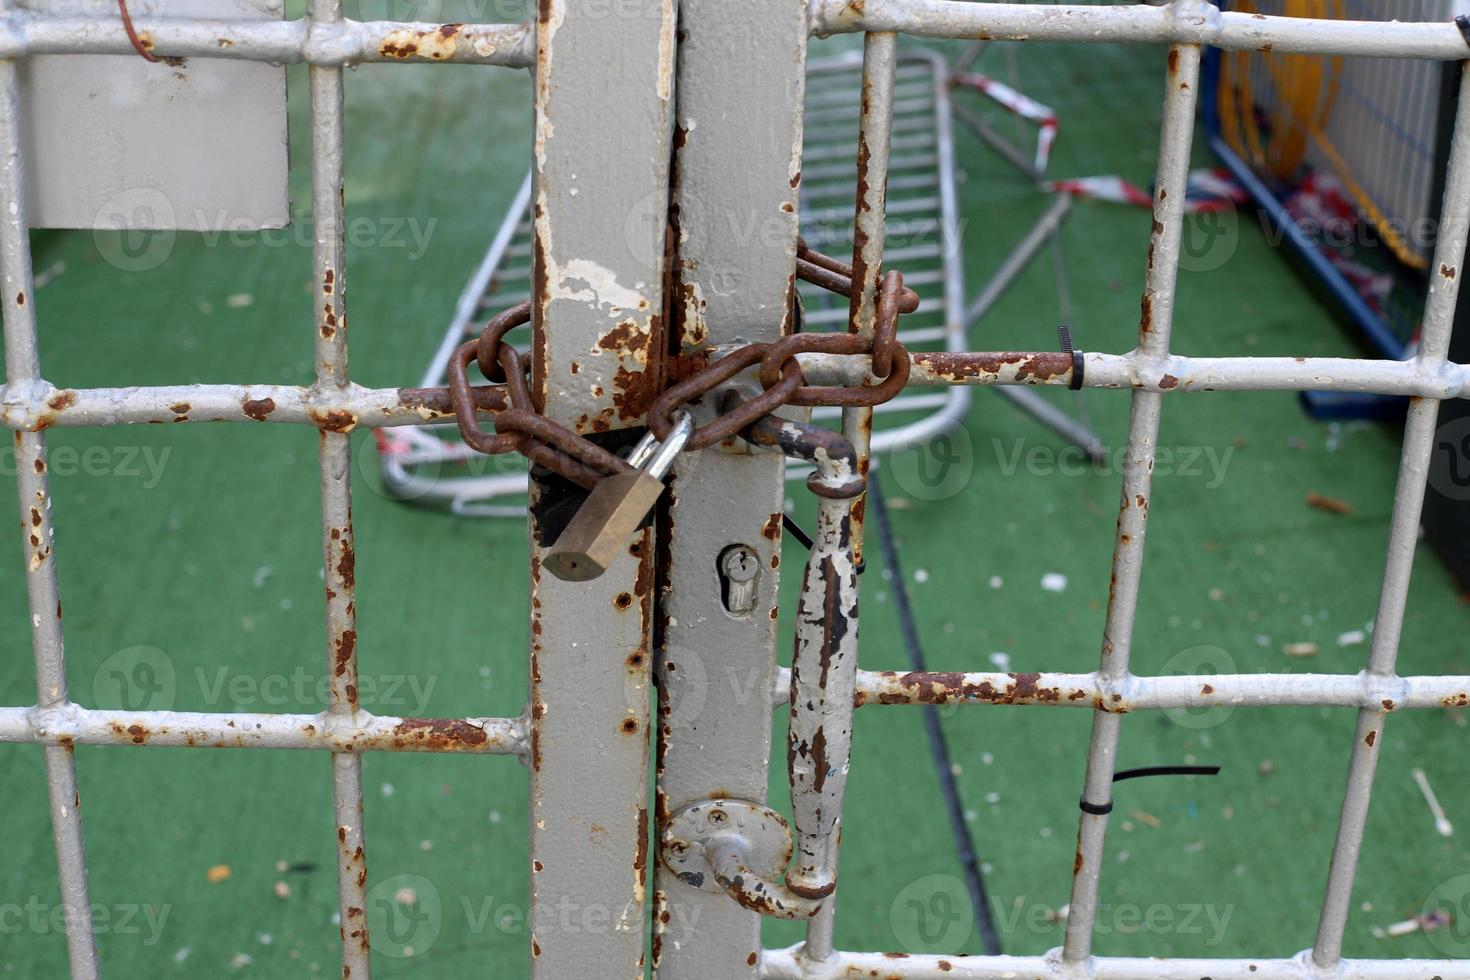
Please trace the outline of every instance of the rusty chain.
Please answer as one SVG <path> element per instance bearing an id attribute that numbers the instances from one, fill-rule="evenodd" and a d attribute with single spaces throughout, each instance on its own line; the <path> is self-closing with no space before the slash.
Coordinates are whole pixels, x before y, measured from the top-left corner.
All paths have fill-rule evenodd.
<path id="1" fill-rule="evenodd" d="M 667 439 L 677 410 L 704 397 L 742 371 L 758 366 L 762 392 L 694 430 L 685 447 L 690 450 L 705 448 L 729 438 L 785 405 L 859 407 L 875 406 L 894 398 L 906 384 L 911 367 L 907 350 L 897 339 L 898 316 L 918 309 L 919 295 L 904 286 L 901 272 L 888 271 L 877 289 L 874 333 L 793 333 L 773 342 L 749 344 L 715 360 L 667 388 L 652 402 L 648 425 L 657 439 Z M 469 447 L 489 455 L 514 451 L 584 487 L 591 488 L 601 477 L 633 469 L 625 460 L 561 424 L 536 412 L 528 390 L 525 359 L 503 338 L 511 330 L 530 321 L 532 308 L 529 299 L 491 318 L 478 339 L 464 343 L 453 352 L 448 365 L 450 395 L 460 433 Z M 863 387 L 807 386 L 796 355 L 804 353 L 870 354 L 876 384 Z M 798 239 L 796 276 L 852 300 L 855 287 L 851 265 L 816 251 Z M 480 428 L 466 368 L 474 360 L 487 381 L 506 384 L 508 407 L 494 416 L 494 434 Z"/>

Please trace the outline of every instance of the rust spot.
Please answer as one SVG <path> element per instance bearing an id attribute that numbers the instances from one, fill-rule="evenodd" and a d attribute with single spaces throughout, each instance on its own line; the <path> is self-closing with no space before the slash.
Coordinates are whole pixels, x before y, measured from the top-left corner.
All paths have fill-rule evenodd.
<path id="1" fill-rule="evenodd" d="M 758 961 L 758 952 L 752 951 L 748 956 L 746 961 L 748 966 L 755 966 Z"/>
<path id="2" fill-rule="evenodd" d="M 76 391 L 68 389 L 58 392 L 50 397 L 46 403 L 48 407 L 55 411 L 62 411 L 76 403 L 78 396 Z"/>
<path id="3" fill-rule="evenodd" d="M 272 398 L 267 397 L 263 399 L 246 399 L 242 401 L 242 408 L 245 415 L 258 421 L 263 421 L 277 408 L 276 404 Z"/>
<path id="4" fill-rule="evenodd" d="M 333 293 L 335 281 L 335 270 L 331 268 L 327 268 L 324 272 L 323 279 L 323 293 L 329 295 Z"/>
<path id="5" fill-rule="evenodd" d="M 29 511 L 30 515 L 30 522 L 33 527 L 37 526 L 42 522 L 42 516 L 40 510 L 32 506 Z"/>
<path id="6" fill-rule="evenodd" d="M 1163 390 L 1170 390 L 1178 387 L 1179 382 L 1177 378 L 1170 374 L 1164 374 L 1159 382 L 1159 388 Z"/>
<path id="7" fill-rule="evenodd" d="M 1454 279 L 1456 276 L 1456 269 L 1453 267 L 1443 263 L 1440 268 L 1440 275 L 1446 279 Z"/>
<path id="8" fill-rule="evenodd" d="M 1214 689 L 1212 685 L 1208 684 L 1204 684 L 1201 689 L 1201 693 L 1204 695 L 1209 695 L 1214 693 Z"/>
<path id="9" fill-rule="evenodd" d="M 646 880 L 649 835 L 648 830 L 648 812 L 646 806 L 640 806 L 637 811 L 636 828 L 636 849 L 634 863 L 634 867 L 637 877 L 641 888 Z"/>
<path id="10" fill-rule="evenodd" d="M 342 676 L 346 671 L 351 661 L 355 651 L 356 634 L 354 630 L 344 630 L 337 640 L 335 658 L 335 671 L 337 676 Z"/>
<path id="11" fill-rule="evenodd" d="M 597 346 L 604 350 L 616 352 L 637 354 L 646 350 L 649 342 L 649 334 L 639 329 L 638 324 L 633 319 L 625 319 L 618 324 L 599 339 Z"/>
<path id="12" fill-rule="evenodd" d="M 186 402 L 176 402 L 170 406 L 170 410 L 179 416 L 186 416 L 191 409 L 190 403 Z"/>
<path id="13" fill-rule="evenodd" d="M 24 306 L 26 301 L 26 297 L 23 291 L 17 293 L 16 298 L 16 302 L 17 306 Z"/>
<path id="14" fill-rule="evenodd" d="M 625 610 L 631 607 L 633 601 L 633 597 L 629 592 L 621 592 L 614 598 L 613 603 L 616 608 L 620 610 Z"/>
<path id="15" fill-rule="evenodd" d="M 337 572 L 342 582 L 344 589 L 350 590 L 354 588 L 355 582 L 355 553 L 346 529 L 342 531 L 342 552 L 337 564 Z"/>
<path id="16" fill-rule="evenodd" d="M 341 409 L 326 411 L 314 409 L 310 411 L 310 416 L 315 424 L 324 431 L 343 433 L 348 432 L 355 428 L 358 421 L 357 416 L 350 412 Z"/>
<path id="17" fill-rule="evenodd" d="M 1375 744 L 1376 738 L 1376 730 L 1370 730 L 1367 734 L 1364 741 L 1367 746 L 1371 747 Z"/>
<path id="18" fill-rule="evenodd" d="M 777 512 L 772 514 L 762 528 L 762 535 L 768 539 L 775 541 L 780 540 L 782 534 L 783 516 L 782 512 Z"/>
<path id="19" fill-rule="evenodd" d="M 625 718 L 620 727 L 623 734 L 633 734 L 637 732 L 639 727 L 636 719 L 630 718 Z"/>
<path id="20" fill-rule="evenodd" d="M 1390 699 L 1383 699 L 1381 703 L 1385 711 L 1392 711 L 1396 708 L 1395 702 Z"/>
<path id="21" fill-rule="evenodd" d="M 150 733 L 140 725 L 135 724 L 127 727 L 127 732 L 134 744 L 143 744 Z"/>
<path id="22" fill-rule="evenodd" d="M 419 745 L 446 748 L 483 745 L 487 740 L 487 735 L 483 729 L 470 722 L 458 719 L 405 719 L 393 728 L 393 743 L 398 746 Z"/>
<path id="23" fill-rule="evenodd" d="M 1151 333 L 1153 329 L 1153 312 L 1152 293 L 1146 290 L 1141 300 L 1140 329 L 1141 333 L 1146 334 Z"/>
<path id="24" fill-rule="evenodd" d="M 339 826 L 338 831 L 338 838 L 340 843 L 346 845 L 347 829 L 346 827 Z"/>
<path id="25" fill-rule="evenodd" d="M 1074 862 L 1074 876 L 1079 873 L 1084 863 L 1084 860 L 1082 852 L 1079 846 L 1075 853 Z"/>
<path id="26" fill-rule="evenodd" d="M 1178 72 L 1179 52 L 1177 48 L 1174 48 L 1169 51 L 1168 58 L 1168 69 L 1171 75 Z"/>

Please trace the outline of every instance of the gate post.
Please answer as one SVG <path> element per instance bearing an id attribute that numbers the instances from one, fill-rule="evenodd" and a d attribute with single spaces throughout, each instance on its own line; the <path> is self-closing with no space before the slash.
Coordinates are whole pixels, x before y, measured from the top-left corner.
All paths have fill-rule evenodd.
<path id="1" fill-rule="evenodd" d="M 543 414 L 586 435 L 640 426 L 660 385 L 664 345 L 661 289 L 670 152 L 675 16 L 673 0 L 647 5 L 608 5 L 605 0 L 540 0 L 536 35 L 532 301 L 532 398 Z M 562 483 L 533 474 L 530 499 L 531 573 L 530 702 L 531 836 L 531 976 L 537 980 L 643 977 L 648 826 L 648 717 L 653 576 L 652 528 L 640 530 L 605 574 L 588 582 L 566 582 L 542 572 L 542 560 L 577 501 Z"/>
<path id="2" fill-rule="evenodd" d="M 678 258 L 669 301 L 677 353 L 690 354 L 722 343 L 771 341 L 790 331 L 798 224 L 807 23 L 802 0 L 731 4 L 716 0 L 681 0 L 672 223 Z M 727 796 L 763 803 L 767 789 L 783 500 L 783 457 L 778 453 L 737 454 L 716 447 L 682 456 L 674 471 L 665 529 L 666 559 L 660 593 L 657 814 L 660 833 L 673 812 L 698 800 Z M 761 916 L 738 906 L 728 895 L 700 891 L 659 864 L 655 873 L 653 964 L 659 980 L 733 980 L 758 976 Z"/>

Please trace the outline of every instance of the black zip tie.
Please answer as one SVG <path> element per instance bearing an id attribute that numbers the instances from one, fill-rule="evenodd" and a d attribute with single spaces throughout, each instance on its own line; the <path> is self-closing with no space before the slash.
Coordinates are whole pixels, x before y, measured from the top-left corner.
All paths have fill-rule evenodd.
<path id="1" fill-rule="evenodd" d="M 814 543 L 812 538 L 787 514 L 783 510 L 782 523 L 784 529 L 809 551 L 812 549 Z M 865 570 L 867 560 L 863 559 L 856 566 L 855 573 L 861 575 Z"/>
<path id="2" fill-rule="evenodd" d="M 789 533 L 803 546 L 810 552 L 814 543 L 812 538 L 797 524 L 791 516 L 783 511 L 782 518 L 782 524 L 785 530 Z"/>
<path id="3" fill-rule="evenodd" d="M 1220 772 L 1221 766 L 1161 766 L 1132 769 L 1114 773 L 1113 783 L 1124 780 L 1143 777 L 1165 775 L 1198 775 L 1213 776 Z M 1110 800 L 1102 804 L 1094 804 L 1083 798 L 1078 800 L 1080 809 L 1085 813 L 1097 816 L 1106 815 L 1112 811 L 1114 803 Z"/>
<path id="4" fill-rule="evenodd" d="M 1467 44 L 1470 45 L 1470 18 L 1466 15 L 1462 14 L 1455 17 L 1455 23 Z"/>
<path id="5" fill-rule="evenodd" d="M 1219 765 L 1213 766 L 1163 766 L 1132 769 L 1116 773 L 1113 778 L 1114 782 L 1135 778 L 1162 775 L 1201 775 L 1210 776 L 1217 775 L 1221 769 Z"/>
<path id="6" fill-rule="evenodd" d="M 1073 390 L 1079 390 L 1083 389 L 1085 364 L 1082 353 L 1074 350 L 1069 327 L 1065 325 L 1059 325 L 1057 330 L 1062 352 L 1072 357 L 1072 373 L 1069 388 Z"/>

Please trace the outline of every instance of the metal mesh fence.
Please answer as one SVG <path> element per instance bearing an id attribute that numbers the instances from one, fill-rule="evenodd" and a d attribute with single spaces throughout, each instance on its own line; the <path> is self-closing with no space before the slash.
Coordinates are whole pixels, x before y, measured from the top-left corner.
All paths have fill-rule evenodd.
<path id="1" fill-rule="evenodd" d="M 1222 12 L 1197 0 L 1162 6 L 1052 6 L 913 0 L 818 0 L 810 12 L 813 32 L 909 33 L 923 37 L 1168 42 L 1165 106 L 1138 345 L 1126 354 L 1084 354 L 1085 377 L 1055 354 L 939 352 L 915 355 L 911 384 L 1074 384 L 1130 391 L 1132 410 L 1100 667 L 1083 675 L 862 673 L 857 703 L 875 705 L 946 702 L 1080 707 L 1094 712 L 1065 946 L 1043 957 L 943 957 L 831 951 L 831 914 L 816 919 L 814 943 L 760 955 L 759 975 L 778 978 L 899 977 L 1470 977 L 1470 966 L 1452 961 L 1342 960 L 1343 933 L 1384 725 L 1391 712 L 1470 703 L 1470 677 L 1399 676 L 1395 666 L 1439 403 L 1466 394 L 1467 367 L 1447 358 L 1470 217 L 1470 100 L 1460 102 L 1419 350 L 1405 362 L 1332 358 L 1189 358 L 1172 353 L 1173 314 L 1186 184 L 1197 109 L 1201 45 L 1458 61 L 1470 50 L 1456 25 L 1301 20 Z M 7 375 L 2 414 L 16 441 L 17 479 L 38 690 L 36 705 L 0 709 L 0 741 L 43 743 L 73 977 L 100 975 L 88 909 L 87 874 L 73 748 L 76 744 L 312 748 L 332 751 L 344 977 L 364 978 L 369 972 L 360 754 L 380 750 L 523 754 L 533 745 L 539 717 L 444 719 L 377 718 L 358 706 L 348 432 L 357 427 L 420 424 L 449 418 L 448 394 L 442 389 L 366 389 L 352 383 L 347 368 L 341 185 L 343 67 L 359 61 L 400 61 L 405 39 L 430 39 L 419 60 L 527 66 L 533 28 L 346 22 L 338 0 L 313 0 L 307 19 L 279 23 L 139 19 L 138 28 L 160 55 L 310 63 L 316 322 L 309 324 L 316 348 L 317 383 L 304 387 L 235 384 L 60 390 L 46 382 L 38 360 L 16 61 L 36 53 L 128 53 L 133 50 L 119 23 L 12 12 L 0 24 L 0 252 Z M 317 715 L 101 711 L 74 704 L 67 688 L 44 434 L 50 428 L 154 421 L 284 421 L 319 429 L 330 706 Z M 1411 396 L 1372 646 L 1362 673 L 1141 678 L 1129 669 L 1160 418 L 1166 396 L 1210 390 L 1372 391 Z M 1128 711 L 1217 705 L 1345 705 L 1359 710 L 1346 791 L 1315 946 L 1290 959 L 1181 960 L 1093 957 L 1092 945 L 1118 740 Z M 803 355 L 803 367 L 812 382 L 860 385 L 867 381 L 866 357 Z M 881 85 L 863 126 L 889 109 Z M 502 407 L 499 390 L 484 389 L 482 411 Z M 601 976 L 601 964 L 589 961 L 580 976 Z"/>

